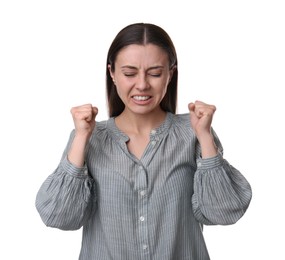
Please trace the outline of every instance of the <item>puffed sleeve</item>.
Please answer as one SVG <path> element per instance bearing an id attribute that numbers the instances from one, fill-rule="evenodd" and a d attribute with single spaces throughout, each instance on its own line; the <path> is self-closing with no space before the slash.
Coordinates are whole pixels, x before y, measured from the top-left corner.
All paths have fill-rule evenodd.
<path id="1" fill-rule="evenodd" d="M 67 146 L 64 152 L 61 160 L 58 166 L 55 170 L 42 184 L 36 196 L 36 203 L 35 201 L 36 208 L 39 213 L 42 220 L 46 226 L 58 228 L 64 230 L 75 230 L 81 228 L 88 219 L 96 203 L 95 192 L 94 190 L 95 186 L 94 180 L 89 176 L 87 167 L 85 166 L 80 168 L 73 165 L 67 160 L 67 152 L 74 134 L 72 132 Z"/>
<path id="2" fill-rule="evenodd" d="M 217 144 L 219 152 L 217 156 L 210 158 L 204 159 L 197 157 L 197 169 L 194 176 L 194 193 L 192 197 L 192 203 L 194 215 L 199 222 L 206 225 L 228 225 L 236 223 L 244 214 L 250 203 L 252 195 L 251 186 L 242 174 L 228 162 L 223 157 L 222 150 L 223 150 L 218 138 L 213 131 L 216 144 Z"/>

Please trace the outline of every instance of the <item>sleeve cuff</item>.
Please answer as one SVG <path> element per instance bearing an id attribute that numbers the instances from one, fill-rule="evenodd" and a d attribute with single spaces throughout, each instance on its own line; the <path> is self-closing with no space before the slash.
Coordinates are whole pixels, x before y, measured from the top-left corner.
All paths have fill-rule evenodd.
<path id="1" fill-rule="evenodd" d="M 61 165 L 62 169 L 69 174 L 75 177 L 84 178 L 88 177 L 88 170 L 86 165 L 85 163 L 83 167 L 78 167 L 74 165 L 68 160 L 67 156 L 64 156 L 66 157 L 62 160 Z"/>
<path id="2" fill-rule="evenodd" d="M 197 159 L 197 170 L 204 169 L 208 169 L 218 167 L 223 165 L 223 157 L 221 153 L 219 151 L 218 154 L 216 156 L 209 158 L 204 159 L 200 158 Z"/>

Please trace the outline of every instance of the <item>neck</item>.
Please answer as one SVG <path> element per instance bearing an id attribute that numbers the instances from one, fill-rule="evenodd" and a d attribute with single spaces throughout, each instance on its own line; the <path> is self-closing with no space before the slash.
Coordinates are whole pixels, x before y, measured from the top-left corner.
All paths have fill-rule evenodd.
<path id="1" fill-rule="evenodd" d="M 158 111 L 150 113 L 151 114 L 134 114 L 124 110 L 115 120 L 116 123 L 119 129 L 126 133 L 141 134 L 149 134 L 150 131 L 155 128 L 162 124 L 165 119 L 166 115 L 166 112 L 160 109 Z"/>

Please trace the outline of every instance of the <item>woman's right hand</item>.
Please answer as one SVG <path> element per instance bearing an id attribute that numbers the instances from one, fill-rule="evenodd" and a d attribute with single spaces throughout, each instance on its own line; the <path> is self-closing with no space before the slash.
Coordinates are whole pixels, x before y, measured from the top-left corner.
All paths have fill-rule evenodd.
<path id="1" fill-rule="evenodd" d="M 89 136 L 90 136 L 95 127 L 96 121 L 95 123 L 95 119 L 98 113 L 98 111 L 97 107 L 93 107 L 92 104 L 84 104 L 86 105 L 77 106 L 70 109 L 73 118 L 75 129 L 76 135 Z"/>
<path id="2" fill-rule="evenodd" d="M 75 135 L 72 144 L 68 153 L 68 158 L 71 163 L 78 167 L 82 167 L 84 164 L 84 158 L 86 145 L 94 129 L 96 124 L 95 119 L 98 112 L 98 109 L 90 104 L 87 104 L 71 108 L 71 113 L 73 118 L 75 129 Z"/>

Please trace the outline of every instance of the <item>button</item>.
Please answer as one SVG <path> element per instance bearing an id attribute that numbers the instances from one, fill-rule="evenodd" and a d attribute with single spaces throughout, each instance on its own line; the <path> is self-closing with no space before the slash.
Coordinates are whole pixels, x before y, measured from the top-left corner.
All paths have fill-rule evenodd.
<path id="1" fill-rule="evenodd" d="M 156 144 L 156 141 L 152 141 L 151 144 L 154 145 Z"/>
<path id="2" fill-rule="evenodd" d="M 142 216 L 139 218 L 141 222 L 142 222 L 146 219 Z"/>
<path id="3" fill-rule="evenodd" d="M 148 245 L 144 244 L 143 246 L 143 250 L 147 250 L 148 249 Z"/>
<path id="4" fill-rule="evenodd" d="M 140 193 L 140 194 L 143 198 L 146 194 L 146 190 L 141 190 Z"/>
<path id="5" fill-rule="evenodd" d="M 88 175 L 88 170 L 84 170 L 84 175 Z"/>
<path id="6" fill-rule="evenodd" d="M 151 130 L 151 134 L 153 135 L 156 134 L 156 130 Z"/>
<path id="7" fill-rule="evenodd" d="M 200 167 L 202 166 L 202 163 L 200 162 L 198 162 L 197 166 Z"/>
<path id="8" fill-rule="evenodd" d="M 143 170 L 143 166 L 139 166 L 139 169 L 142 170 Z"/>

